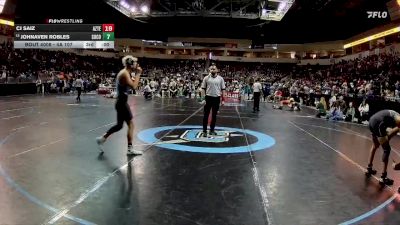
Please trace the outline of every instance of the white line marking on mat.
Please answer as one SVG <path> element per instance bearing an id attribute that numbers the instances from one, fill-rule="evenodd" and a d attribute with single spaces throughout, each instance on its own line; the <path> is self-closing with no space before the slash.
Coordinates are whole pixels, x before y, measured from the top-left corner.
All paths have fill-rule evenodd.
<path id="1" fill-rule="evenodd" d="M 25 108 L 20 108 L 12 109 L 4 110 L 0 111 L 0 113 L 10 112 L 22 110 L 34 108 L 36 107 L 23 107 Z"/>
<path id="2" fill-rule="evenodd" d="M 68 138 L 61 138 L 63 139 L 59 139 L 43 145 L 35 147 L 19 153 L 12 155 L 8 157 L 9 159 L 12 158 L 19 156 L 23 154 L 25 154 L 29 152 L 33 151 L 49 146 L 65 140 Z"/>
<path id="3" fill-rule="evenodd" d="M 0 118 L 0 119 L 4 120 L 8 120 L 16 118 L 19 118 L 24 116 L 26 115 L 19 115 L 17 116 L 8 117 L 4 118 Z"/>
<path id="4" fill-rule="evenodd" d="M 115 122 L 111 123 L 109 123 L 95 128 L 88 131 L 88 132 L 92 132 L 99 129 L 109 126 L 114 124 Z"/>
<path id="5" fill-rule="evenodd" d="M 65 138 L 56 140 L 40 146 L 35 147 L 19 153 L 12 155 L 8 157 L 9 159 L 14 158 L 21 155 L 34 151 L 38 150 L 45 147 L 52 145 L 65 140 L 72 138 L 74 136 L 72 136 Z M 111 125 L 115 123 L 109 123 L 104 125 L 103 125 L 96 128 L 92 129 L 86 132 L 88 132 L 89 133 L 95 131 L 104 127 L 110 126 Z M 139 114 L 143 114 L 145 112 L 141 112 L 136 115 L 137 117 Z M 43 122 L 39 124 L 45 124 L 49 122 L 47 122 Z M 58 120 L 63 120 L 67 118 L 61 118 Z M 168 105 L 164 107 L 168 107 L 172 105 Z"/>
<path id="6" fill-rule="evenodd" d="M 186 143 L 190 142 L 191 141 L 183 140 L 178 139 L 178 140 L 162 141 L 153 143 L 145 144 L 138 144 L 133 146 L 135 147 L 144 146 L 155 145 L 170 144 Z"/>
<path id="7" fill-rule="evenodd" d="M 325 146 L 338 154 L 347 161 L 357 167 L 361 170 L 365 172 L 366 170 L 366 168 L 365 168 L 354 161 L 347 156 L 343 153 L 336 149 L 331 146 L 314 135 L 300 127 L 291 121 L 287 121 L 291 124 L 297 128 L 315 139 Z M 371 176 L 375 179 L 379 181 L 379 179 L 375 176 Z M 393 189 L 389 186 L 387 186 L 387 188 L 393 191 Z"/>
<path id="8" fill-rule="evenodd" d="M 61 218 L 68 214 L 71 209 L 77 206 L 84 201 L 93 193 L 96 191 L 105 183 L 119 171 L 127 167 L 130 164 L 140 159 L 136 157 L 130 160 L 122 166 L 118 168 L 108 175 L 99 180 L 91 187 L 85 191 L 83 193 L 77 200 L 71 203 L 64 207 L 58 212 L 46 220 L 43 224 L 53 224 L 55 223 Z M 194 116 L 196 114 L 204 107 L 202 105 L 199 109 L 194 112 L 180 123 L 160 138 L 161 139 L 168 135 L 178 127 Z M 153 145 L 154 147 L 154 143 L 143 151 L 143 153 L 146 153 Z"/>
<path id="9" fill-rule="evenodd" d="M 315 127 L 324 129 L 331 130 L 347 134 L 352 135 L 354 135 L 363 138 L 367 140 L 371 141 L 373 140 L 369 137 L 355 131 L 353 131 L 349 129 L 339 126 L 335 125 L 338 127 L 346 129 L 350 131 L 351 132 L 343 131 L 345 130 L 340 130 L 333 128 L 322 126 L 308 124 L 295 122 L 295 124 L 300 125 Z M 392 151 L 397 155 L 400 157 L 400 153 L 398 149 L 392 147 Z"/>
<path id="10" fill-rule="evenodd" d="M 328 144 L 323 141 L 314 135 L 300 127 L 291 121 L 288 122 L 290 123 L 297 128 L 315 139 L 328 148 L 339 154 L 340 156 L 350 163 L 357 167 L 362 171 L 365 172 L 366 170 L 366 169 L 354 161 L 338 150 L 332 147 Z M 396 199 L 398 195 L 398 193 L 393 190 L 392 187 L 388 186 L 386 186 L 393 194 L 393 196 L 389 199 Z M 375 180 L 379 181 L 379 180 L 376 176 L 372 175 L 372 176 Z"/>
<path id="11" fill-rule="evenodd" d="M 260 193 L 263 206 L 263 209 L 266 217 L 266 221 L 268 225 L 273 225 L 273 222 L 272 217 L 269 211 L 270 206 L 269 203 L 268 197 L 266 192 L 266 188 L 261 184 L 258 170 L 256 166 L 256 161 L 251 149 L 247 136 L 247 132 L 245 132 L 245 128 L 241 118 L 241 116 L 237 106 L 236 107 L 236 111 L 245 137 L 246 143 L 248 147 L 250 158 L 252 162 L 253 179 L 256 187 L 259 189 L 259 193 Z"/>

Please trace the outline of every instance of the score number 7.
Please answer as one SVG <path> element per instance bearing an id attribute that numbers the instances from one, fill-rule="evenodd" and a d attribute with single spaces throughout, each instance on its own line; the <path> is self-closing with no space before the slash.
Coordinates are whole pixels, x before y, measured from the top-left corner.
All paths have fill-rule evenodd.
<path id="1" fill-rule="evenodd" d="M 104 31 L 103 36 L 103 40 L 106 41 L 113 41 L 114 39 L 114 33 L 112 32 L 105 33 Z"/>

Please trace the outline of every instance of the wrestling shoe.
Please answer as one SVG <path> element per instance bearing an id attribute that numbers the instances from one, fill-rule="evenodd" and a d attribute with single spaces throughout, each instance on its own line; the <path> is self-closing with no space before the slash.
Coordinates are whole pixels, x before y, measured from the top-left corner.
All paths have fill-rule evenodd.
<path id="1" fill-rule="evenodd" d="M 128 145 L 127 154 L 128 155 L 142 155 L 143 153 L 143 151 L 138 150 L 134 150 L 132 145 Z"/>
<path id="2" fill-rule="evenodd" d="M 97 143 L 99 148 L 99 150 L 102 154 L 104 152 L 103 148 L 103 144 L 104 144 L 106 140 L 102 135 L 101 137 L 97 137 L 96 140 Z"/>

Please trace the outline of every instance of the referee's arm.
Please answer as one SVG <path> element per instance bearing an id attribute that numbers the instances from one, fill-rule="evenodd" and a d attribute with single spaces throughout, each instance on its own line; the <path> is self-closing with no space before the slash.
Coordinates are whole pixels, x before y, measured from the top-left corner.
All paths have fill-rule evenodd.
<path id="1" fill-rule="evenodd" d="M 225 83 L 223 78 L 221 77 L 222 80 L 221 85 L 221 101 L 224 102 L 225 90 L 226 88 Z"/>
<path id="2" fill-rule="evenodd" d="M 202 97 L 205 97 L 206 95 L 206 85 L 207 87 L 206 80 L 207 76 L 206 75 L 203 79 L 201 86 L 201 93 Z"/>

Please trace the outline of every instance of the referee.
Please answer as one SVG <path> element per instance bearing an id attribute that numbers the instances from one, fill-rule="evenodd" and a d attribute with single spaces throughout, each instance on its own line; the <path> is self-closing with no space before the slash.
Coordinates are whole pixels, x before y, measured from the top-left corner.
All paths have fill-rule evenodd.
<path id="1" fill-rule="evenodd" d="M 224 92 L 225 88 L 225 84 L 224 80 L 221 76 L 217 75 L 218 70 L 214 63 L 209 68 L 209 74 L 204 78 L 201 86 L 202 90 L 202 96 L 205 96 L 204 116 L 203 119 L 203 131 L 202 136 L 207 138 L 207 129 L 209 114 L 212 108 L 212 117 L 210 127 L 210 135 L 218 135 L 215 131 L 216 119 L 217 114 Z M 221 106 L 224 104 L 223 98 Z M 203 102 L 204 104 L 204 99 Z"/>
<path id="2" fill-rule="evenodd" d="M 260 99 L 262 88 L 262 86 L 259 79 L 258 77 L 253 85 L 253 100 L 254 98 L 253 112 L 260 111 L 259 109 Z"/>
<path id="3" fill-rule="evenodd" d="M 78 93 L 78 95 L 76 99 L 77 102 L 81 102 L 81 98 L 80 98 L 82 90 L 83 85 L 83 81 L 80 76 L 78 76 L 75 82 L 75 87 Z"/>

